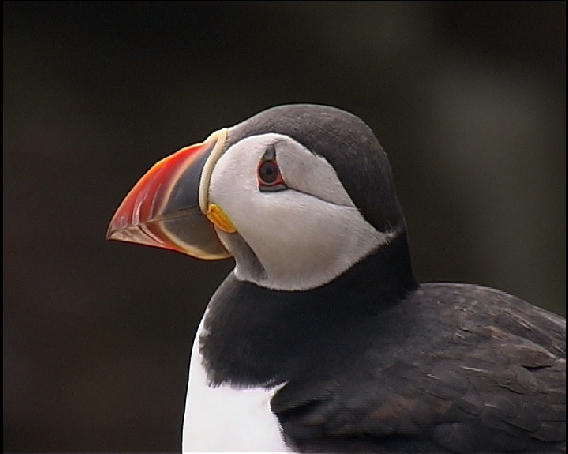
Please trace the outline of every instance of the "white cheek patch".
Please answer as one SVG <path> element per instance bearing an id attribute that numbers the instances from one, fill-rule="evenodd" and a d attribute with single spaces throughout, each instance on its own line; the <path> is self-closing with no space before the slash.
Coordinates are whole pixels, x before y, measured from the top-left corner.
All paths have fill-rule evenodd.
<path id="1" fill-rule="evenodd" d="M 229 148 L 219 160 L 213 170 L 210 187 L 210 200 L 220 206 L 233 222 L 238 233 L 250 247 L 263 267 L 264 273 L 258 274 L 258 266 L 253 266 L 244 254 L 239 254 L 238 248 L 231 246 L 233 235 L 220 235 L 230 252 L 234 254 L 237 263 L 235 274 L 238 279 L 252 282 L 265 287 L 282 290 L 304 290 L 320 286 L 334 279 L 370 253 L 393 238 L 398 232 L 379 232 L 364 219 L 355 206 L 339 180 L 332 166 L 323 158 L 315 155 L 288 137 L 276 134 L 267 134 L 246 138 Z M 285 182 L 291 189 L 278 192 L 259 192 L 257 182 L 256 171 L 258 163 L 266 149 L 272 143 L 276 148 L 276 158 Z"/>

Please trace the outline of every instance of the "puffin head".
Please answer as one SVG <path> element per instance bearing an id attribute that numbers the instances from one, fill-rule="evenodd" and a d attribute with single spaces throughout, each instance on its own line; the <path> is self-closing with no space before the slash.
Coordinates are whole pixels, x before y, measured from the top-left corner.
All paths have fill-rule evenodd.
<path id="1" fill-rule="evenodd" d="M 134 186 L 117 210 L 110 223 L 107 238 L 170 249 L 203 259 L 235 258 L 236 266 L 234 272 L 237 279 L 275 290 L 306 290 L 321 286 L 331 281 L 405 232 L 405 222 L 396 193 L 388 159 L 370 128 L 358 117 L 342 110 L 326 106 L 298 104 L 275 107 L 264 111 L 232 127 L 218 130 L 201 143 L 186 147 L 156 163 Z"/>

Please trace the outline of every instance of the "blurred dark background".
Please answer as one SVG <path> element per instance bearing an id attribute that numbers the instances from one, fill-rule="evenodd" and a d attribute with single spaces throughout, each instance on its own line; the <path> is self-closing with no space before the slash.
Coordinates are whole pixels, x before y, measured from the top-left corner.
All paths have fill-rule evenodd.
<path id="1" fill-rule="evenodd" d="M 105 231 L 113 212 L 135 181 L 157 160 L 183 146 L 203 139 L 213 130 L 236 123 L 270 106 L 293 102 L 332 104 L 358 114 L 373 128 L 390 157 L 409 228 L 415 270 L 419 280 L 473 282 L 499 288 L 560 314 L 565 314 L 566 181 L 566 2 L 425 3 L 231 2 L 3 2 L 4 123 L 4 409 L 4 451 L 174 451 L 179 449 L 189 353 L 196 326 L 209 297 L 233 264 L 202 262 L 171 252 L 105 241 Z"/>

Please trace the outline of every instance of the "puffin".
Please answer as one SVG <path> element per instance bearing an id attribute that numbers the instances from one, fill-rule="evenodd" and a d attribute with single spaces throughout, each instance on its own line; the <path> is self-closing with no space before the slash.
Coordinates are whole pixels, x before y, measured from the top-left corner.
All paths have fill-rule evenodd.
<path id="1" fill-rule="evenodd" d="M 371 128 L 355 115 L 329 105 L 291 104 L 269 108 L 234 126 L 217 130 L 202 142 L 185 147 L 157 162 L 130 190 L 111 219 L 106 238 L 167 249 L 208 261 L 233 257 L 236 265 L 209 300 L 192 346 L 182 436 L 182 451 L 421 453 L 549 453 L 566 451 L 566 319 L 504 292 L 479 285 L 456 283 L 417 283 L 412 269 L 406 225 L 388 159 Z"/>

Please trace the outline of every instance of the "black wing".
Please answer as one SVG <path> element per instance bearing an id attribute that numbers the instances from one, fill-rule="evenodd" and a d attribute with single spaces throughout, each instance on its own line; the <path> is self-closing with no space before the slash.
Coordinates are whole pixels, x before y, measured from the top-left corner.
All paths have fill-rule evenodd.
<path id="1" fill-rule="evenodd" d="M 436 337 L 431 331 L 429 338 L 409 335 L 412 344 L 405 345 L 398 351 L 383 351 L 375 345 L 350 369 L 334 375 L 332 379 L 314 374 L 305 382 L 288 382 L 272 399 L 272 409 L 279 419 L 287 440 L 302 452 L 441 452 L 464 453 L 497 452 L 565 452 L 566 411 L 565 366 L 565 320 L 496 291 L 493 305 L 477 305 L 476 300 L 442 305 L 430 314 L 447 321 L 439 323 L 439 331 L 446 334 Z M 420 300 L 430 299 L 437 302 L 444 299 L 457 302 L 447 291 L 421 289 Z M 432 318 L 425 317 L 424 323 L 434 323 Z"/>

